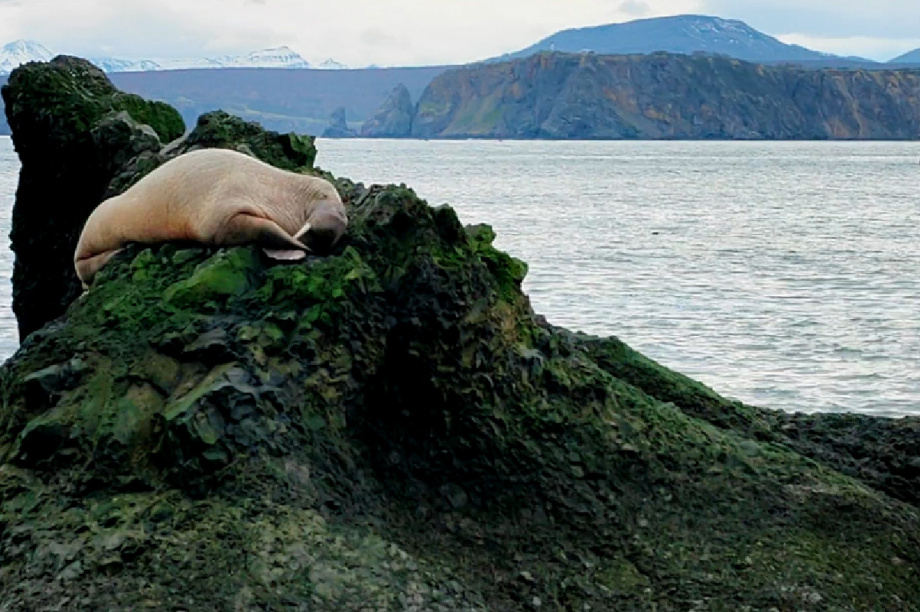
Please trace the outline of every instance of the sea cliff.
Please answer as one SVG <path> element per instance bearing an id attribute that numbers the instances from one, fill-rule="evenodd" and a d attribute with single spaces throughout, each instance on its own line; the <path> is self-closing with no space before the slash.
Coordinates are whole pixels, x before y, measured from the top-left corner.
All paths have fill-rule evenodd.
<path id="1" fill-rule="evenodd" d="M 920 445 L 918 421 L 835 415 L 791 415 L 743 405 L 646 358 L 615 337 L 593 337 L 556 327 L 535 313 L 520 286 L 528 266 L 492 245 L 496 234 L 486 225 L 464 225 L 449 206 L 432 207 L 405 185 L 364 185 L 315 167 L 312 141 L 216 113 L 199 119 L 190 136 L 157 146 L 100 148 L 109 182 L 99 196 L 124 189 L 179 150 L 205 146 L 234 147 L 280 167 L 325 177 L 337 186 L 351 219 L 347 235 L 330 255 L 291 264 L 272 263 L 255 247 L 209 249 L 180 244 L 130 247 L 107 264 L 92 286 L 27 336 L 18 352 L 0 367 L 0 609 L 7 610 L 464 610 L 912 610 L 920 599 Z M 152 128 L 114 108 L 80 125 L 44 106 L 42 83 L 53 83 L 56 103 L 99 100 L 106 105 L 117 92 L 80 87 L 88 67 L 73 57 L 15 72 L 5 96 L 21 104 L 13 129 L 17 150 L 31 150 L 53 190 L 83 192 L 91 176 L 62 171 L 73 160 L 50 153 L 115 121 L 130 138 L 150 145 Z M 44 200 L 17 197 L 19 211 L 46 206 Z M 17 131 L 46 117 L 48 132 Z"/>
<path id="2" fill-rule="evenodd" d="M 893 139 L 920 140 L 920 70 L 855 70 L 833 69 L 808 70 L 792 66 L 766 66 L 723 57 L 665 54 L 617 56 L 586 54 L 541 53 L 524 59 L 452 69 L 434 78 L 419 99 L 411 133 L 416 138 L 597 139 Z"/>

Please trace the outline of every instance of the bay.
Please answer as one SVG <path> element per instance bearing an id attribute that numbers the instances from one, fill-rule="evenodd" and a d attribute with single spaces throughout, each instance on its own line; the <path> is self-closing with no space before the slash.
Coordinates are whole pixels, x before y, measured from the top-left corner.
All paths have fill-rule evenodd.
<path id="1" fill-rule="evenodd" d="M 722 394 L 758 405 L 798 411 L 850 411 L 883 415 L 920 414 L 920 280 L 916 274 L 920 253 L 919 143 L 860 142 L 580 142 L 334 140 L 319 139 L 317 165 L 357 181 L 406 183 L 433 205 L 450 203 L 465 223 L 490 223 L 499 235 L 495 245 L 530 264 L 524 287 L 537 311 L 556 324 L 600 335 L 615 335 L 657 361 L 704 382 Z M 16 350 L 16 325 L 9 306 L 12 259 L 7 240 L 0 252 L 0 359 Z M 0 230 L 8 234 L 18 166 L 9 138 L 0 138 Z"/>

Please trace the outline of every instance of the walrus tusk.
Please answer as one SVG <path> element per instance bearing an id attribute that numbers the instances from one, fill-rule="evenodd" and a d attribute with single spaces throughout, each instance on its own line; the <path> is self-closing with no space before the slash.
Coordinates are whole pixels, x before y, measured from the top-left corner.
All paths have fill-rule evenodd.
<path id="1" fill-rule="evenodd" d="M 310 223 L 306 223 L 294 236 L 294 240 L 298 240 L 311 229 L 311 225 Z"/>

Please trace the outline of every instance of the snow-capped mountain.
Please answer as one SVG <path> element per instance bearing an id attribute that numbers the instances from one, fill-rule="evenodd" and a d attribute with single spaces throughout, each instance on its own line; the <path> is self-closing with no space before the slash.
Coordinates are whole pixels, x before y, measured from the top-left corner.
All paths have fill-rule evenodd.
<path id="1" fill-rule="evenodd" d="M 231 68 L 249 67 L 272 68 L 309 68 L 310 64 L 296 52 L 286 46 L 282 46 L 253 52 L 243 56 L 224 56 L 212 58 L 207 58 L 199 65 L 195 65 L 196 60 L 179 60 L 175 61 L 157 60 L 165 67 L 173 68 L 180 64 L 184 67 L 206 68 L 210 67 Z M 183 65 L 190 62 L 194 65 Z"/>
<path id="2" fill-rule="evenodd" d="M 157 70 L 161 69 L 159 63 L 149 60 L 126 60 L 114 58 L 86 58 L 93 64 L 101 69 L 105 72 L 126 72 L 149 71 Z"/>
<path id="3" fill-rule="evenodd" d="M 294 69 L 309 68 L 310 64 L 296 52 L 288 47 L 282 46 L 257 51 L 241 56 L 221 56 L 205 58 L 154 58 L 147 60 L 125 60 L 110 58 L 97 58 L 89 60 L 107 72 L 122 72 L 214 68 L 287 68 Z"/>
<path id="4" fill-rule="evenodd" d="M 310 63 L 294 50 L 286 46 L 282 46 L 261 50 L 239 56 L 223 56 L 204 58 L 170 58 L 126 59 L 107 57 L 87 58 L 105 72 L 128 72 L 210 68 L 267 68 L 300 69 L 312 67 Z M 19 40 L 0 48 L 0 74 L 7 74 L 18 66 L 29 61 L 49 61 L 55 54 L 36 41 Z M 343 69 L 347 66 L 328 58 L 316 67 L 322 69 Z"/>
<path id="5" fill-rule="evenodd" d="M 782 42 L 749 26 L 741 21 L 701 15 L 680 15 L 668 17 L 641 19 L 628 22 L 560 31 L 523 50 L 492 59 L 503 60 L 528 56 L 540 51 L 555 51 L 575 53 L 589 51 L 601 54 L 646 54 L 658 51 L 686 54 L 698 52 L 723 55 L 750 61 L 827 61 L 835 56 Z"/>
<path id="6" fill-rule="evenodd" d="M 348 66 L 339 62 L 329 58 L 314 67 L 320 69 L 335 70 L 348 69 Z"/>
<path id="7" fill-rule="evenodd" d="M 52 52 L 42 45 L 34 41 L 18 40 L 0 47 L 0 74 L 7 74 L 19 65 L 31 61 L 49 61 L 53 56 Z"/>

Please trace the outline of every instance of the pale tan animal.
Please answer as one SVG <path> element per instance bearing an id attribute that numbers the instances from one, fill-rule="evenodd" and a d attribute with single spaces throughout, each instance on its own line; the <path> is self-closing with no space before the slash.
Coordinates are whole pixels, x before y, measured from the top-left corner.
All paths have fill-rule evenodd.
<path id="1" fill-rule="evenodd" d="M 335 188 L 326 180 L 280 169 L 237 151 L 211 148 L 182 154 L 152 171 L 123 193 L 101 203 L 91 214 L 84 225 L 74 256 L 76 272 L 85 286 L 90 284 L 98 271 L 108 260 L 129 243 L 155 243 L 173 241 L 190 241 L 215 247 L 256 243 L 272 258 L 293 260 L 302 259 L 310 251 L 328 251 L 344 234 L 348 223 L 345 208 Z"/>

